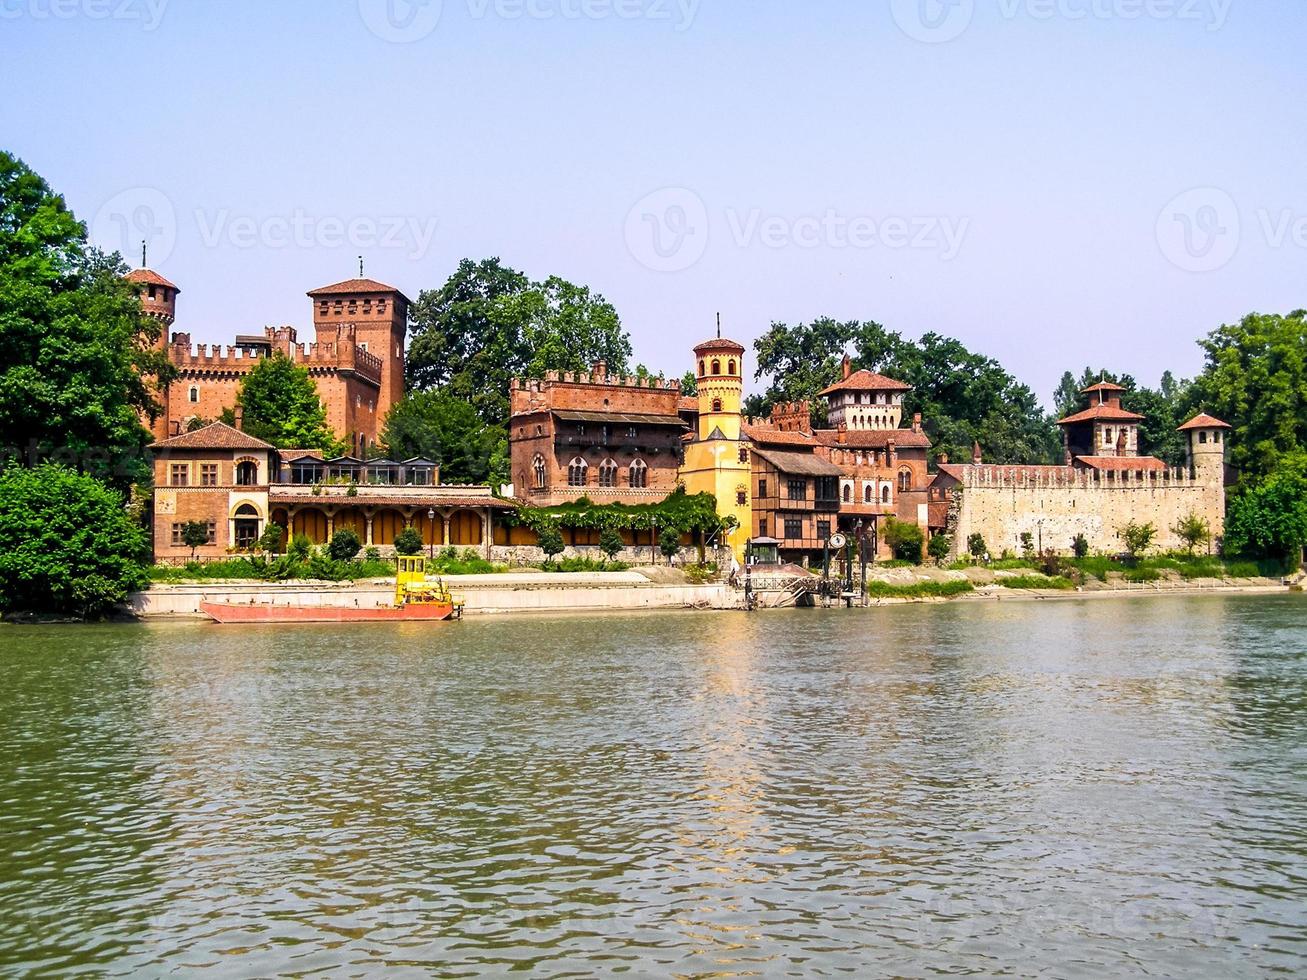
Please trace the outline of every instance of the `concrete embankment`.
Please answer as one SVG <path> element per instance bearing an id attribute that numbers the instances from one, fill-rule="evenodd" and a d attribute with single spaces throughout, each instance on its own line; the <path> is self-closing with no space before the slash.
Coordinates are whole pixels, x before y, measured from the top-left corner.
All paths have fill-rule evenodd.
<path id="1" fill-rule="evenodd" d="M 696 608 L 733 609 L 737 603 L 733 591 L 723 584 L 690 584 L 652 580 L 638 572 L 480 575 L 452 577 L 446 580 L 454 594 L 465 602 L 466 615 L 507 614 L 529 612 L 556 612 Z M 129 604 L 133 613 L 143 618 L 172 618 L 201 617 L 200 602 L 207 601 L 358 608 L 373 608 L 393 603 L 394 581 L 376 580 L 363 582 L 337 583 L 302 582 L 290 583 L 226 582 L 156 585 L 148 591 L 130 595 Z"/>

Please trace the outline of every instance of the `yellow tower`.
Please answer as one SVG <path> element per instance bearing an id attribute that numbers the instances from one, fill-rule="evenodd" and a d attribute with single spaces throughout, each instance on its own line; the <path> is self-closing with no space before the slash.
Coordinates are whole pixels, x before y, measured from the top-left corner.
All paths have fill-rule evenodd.
<path id="1" fill-rule="evenodd" d="M 716 497 L 719 516 L 735 516 L 739 526 L 726 539 L 739 561 L 744 562 L 746 543 L 752 532 L 750 443 L 742 437 L 743 360 L 745 348 L 734 341 L 719 337 L 696 346 L 699 419 L 695 440 L 686 445 L 682 476 L 688 494 L 709 493 Z"/>

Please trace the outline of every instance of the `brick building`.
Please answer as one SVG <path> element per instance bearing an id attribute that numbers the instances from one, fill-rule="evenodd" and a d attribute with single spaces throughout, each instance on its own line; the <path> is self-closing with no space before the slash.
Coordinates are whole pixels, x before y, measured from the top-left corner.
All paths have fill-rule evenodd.
<path id="1" fill-rule="evenodd" d="M 161 441 L 186 432 L 193 424 L 213 421 L 234 406 L 240 384 L 261 358 L 277 352 L 307 368 L 317 387 L 333 433 L 362 457 L 375 446 L 390 408 L 403 397 L 404 356 L 409 300 L 395 288 L 369 279 L 353 279 L 311 291 L 315 343 L 300 343 L 294 326 L 264 327 L 261 333 L 235 336 L 233 345 L 192 345 L 189 332 L 169 332 L 176 320 L 178 288 L 155 271 L 139 268 L 126 277 L 138 287 L 145 312 L 165 324 L 160 346 L 178 372 L 177 378 L 157 395 L 163 410 L 151 427 L 155 438 Z"/>
<path id="2" fill-rule="evenodd" d="M 588 497 L 598 503 L 647 503 L 661 500 L 676 489 L 682 457 L 682 437 L 688 428 L 680 413 L 680 382 L 612 376 L 602 361 L 587 372 L 548 372 L 543 380 L 513 379 L 510 392 L 510 448 L 512 478 L 518 498 L 537 506 L 549 506 Z"/>

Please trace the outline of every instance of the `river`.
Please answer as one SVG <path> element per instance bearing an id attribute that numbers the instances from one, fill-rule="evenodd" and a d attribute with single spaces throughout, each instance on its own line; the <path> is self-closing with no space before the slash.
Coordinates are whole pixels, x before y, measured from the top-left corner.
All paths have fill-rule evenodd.
<path id="1" fill-rule="evenodd" d="M 230 628 L 199 624 L 7 628 L 0 636 L 0 973 L 156 975 L 212 968 L 217 975 L 554 975 L 834 975 L 1251 976 L 1307 973 L 1307 601 L 1301 596 L 1221 596 L 914 605 L 866 610 L 612 615 L 373 627 Z"/>

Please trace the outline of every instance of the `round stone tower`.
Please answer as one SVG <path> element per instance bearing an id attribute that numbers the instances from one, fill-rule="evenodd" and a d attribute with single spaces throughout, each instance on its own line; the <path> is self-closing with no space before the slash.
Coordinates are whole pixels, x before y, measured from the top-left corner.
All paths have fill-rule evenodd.
<path id="1" fill-rule="evenodd" d="M 176 297 L 180 291 L 178 287 L 156 272 L 147 268 L 142 268 L 130 272 L 126 277 L 127 281 L 135 285 L 140 295 L 143 309 L 146 315 L 161 321 L 163 328 L 158 346 L 166 348 L 168 341 L 168 332 L 176 318 Z"/>
<path id="2" fill-rule="evenodd" d="M 1232 428 L 1229 424 L 1203 412 L 1178 428 L 1186 433 L 1188 440 L 1189 475 L 1197 481 L 1206 485 L 1223 487 L 1224 483 L 1227 434 Z"/>

